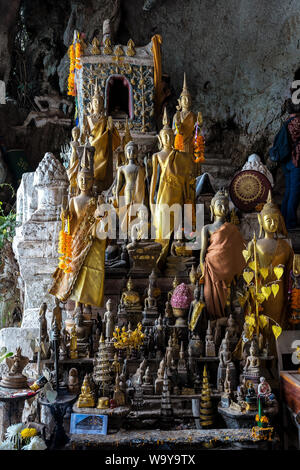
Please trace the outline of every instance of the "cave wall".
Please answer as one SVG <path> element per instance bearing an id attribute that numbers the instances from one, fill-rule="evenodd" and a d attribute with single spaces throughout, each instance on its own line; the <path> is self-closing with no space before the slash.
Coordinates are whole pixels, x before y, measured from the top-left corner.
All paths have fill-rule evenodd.
<path id="1" fill-rule="evenodd" d="M 66 94 L 68 67 L 67 47 L 71 42 L 74 28 L 86 33 L 86 40 L 90 42 L 95 35 L 101 38 L 103 20 L 111 16 L 116 40 L 124 45 L 131 37 L 137 45 L 146 45 L 155 33 L 161 34 L 163 39 L 163 72 L 170 76 L 173 93 L 168 106 L 171 113 L 175 111 L 176 101 L 182 88 L 183 71 L 187 73 L 188 84 L 194 100 L 194 110 L 201 110 L 205 121 L 207 149 L 210 154 L 232 159 L 233 171 L 241 165 L 249 154 L 255 151 L 264 158 L 281 121 L 284 117 L 282 106 L 288 92 L 295 71 L 299 66 L 299 43 L 298 34 L 300 21 L 299 2 L 294 0 L 191 0 L 183 2 L 179 0 L 148 0 L 149 10 L 142 9 L 146 0 L 59 0 L 22 0 L 23 22 L 28 35 L 25 52 L 27 68 L 27 80 L 40 84 L 46 79 L 63 94 Z M 35 162 L 42 158 L 43 154 L 32 157 Z"/>

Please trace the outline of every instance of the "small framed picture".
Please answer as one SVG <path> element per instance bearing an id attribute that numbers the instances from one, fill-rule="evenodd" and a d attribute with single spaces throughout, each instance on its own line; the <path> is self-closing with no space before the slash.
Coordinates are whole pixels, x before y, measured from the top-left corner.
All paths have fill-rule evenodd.
<path id="1" fill-rule="evenodd" d="M 71 413 L 70 434 L 100 434 L 105 435 L 107 434 L 108 416 L 106 415 L 89 414 L 85 414 Z"/>

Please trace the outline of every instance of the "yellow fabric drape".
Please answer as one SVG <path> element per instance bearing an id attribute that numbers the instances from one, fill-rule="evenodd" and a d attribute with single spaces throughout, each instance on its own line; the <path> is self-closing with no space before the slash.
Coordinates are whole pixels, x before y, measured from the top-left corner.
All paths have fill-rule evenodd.
<path id="1" fill-rule="evenodd" d="M 158 34 L 153 36 L 151 40 L 152 42 L 152 48 L 154 64 L 154 75 L 155 97 L 155 111 L 157 115 L 160 111 L 161 107 L 164 100 L 165 96 L 163 92 L 162 75 L 162 58 L 161 51 L 162 37 Z"/>
<path id="2" fill-rule="evenodd" d="M 103 118 L 96 124 L 92 131 L 94 138 L 90 144 L 95 147 L 94 166 L 94 177 L 96 181 L 103 181 L 107 178 L 107 173 L 108 159 L 112 158 L 112 154 L 110 157 L 109 140 L 109 135 L 111 132 L 111 138 L 112 152 L 120 145 L 121 141 L 119 134 L 115 126 L 112 131 L 107 129 L 107 119 Z"/>

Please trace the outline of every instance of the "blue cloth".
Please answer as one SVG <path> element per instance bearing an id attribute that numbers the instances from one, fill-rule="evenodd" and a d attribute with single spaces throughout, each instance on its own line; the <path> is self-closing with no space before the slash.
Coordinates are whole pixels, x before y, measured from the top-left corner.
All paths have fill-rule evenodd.
<path id="1" fill-rule="evenodd" d="M 297 209 L 299 205 L 300 199 L 300 167 L 295 167 L 291 160 L 281 165 L 283 171 L 285 176 L 285 192 L 281 207 L 281 211 L 285 221 L 287 229 L 292 229 L 297 227 Z"/>

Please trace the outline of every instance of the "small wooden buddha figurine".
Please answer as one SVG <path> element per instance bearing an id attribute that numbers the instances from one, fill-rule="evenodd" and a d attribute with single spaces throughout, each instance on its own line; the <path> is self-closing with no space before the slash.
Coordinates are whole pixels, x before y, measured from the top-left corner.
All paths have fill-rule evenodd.
<path id="1" fill-rule="evenodd" d="M 80 390 L 80 388 L 78 376 L 78 372 L 76 368 L 71 368 L 69 372 L 68 381 L 68 391 L 72 394 L 78 394 Z"/>
<path id="2" fill-rule="evenodd" d="M 110 341 L 113 337 L 113 333 L 115 328 L 115 313 L 111 311 L 112 304 L 112 300 L 108 299 L 106 303 L 106 307 L 107 311 L 104 314 L 103 321 L 105 324 L 105 336 L 106 340 Z"/>
<path id="3" fill-rule="evenodd" d="M 207 329 L 207 317 L 205 304 L 204 300 L 203 289 L 203 285 L 201 286 L 197 286 L 194 290 L 194 299 L 191 303 L 189 312 L 188 319 L 189 328 L 192 333 L 196 333 L 200 334 Z"/>
<path id="4" fill-rule="evenodd" d="M 51 327 L 53 326 L 55 321 L 57 322 L 57 325 L 60 332 L 62 328 L 62 310 L 59 304 L 60 303 L 59 299 L 55 298 L 55 307 L 54 307 L 52 312 Z"/>
<path id="5" fill-rule="evenodd" d="M 83 321 L 83 316 L 82 311 L 78 310 L 75 317 L 75 326 L 76 330 L 77 346 L 78 356 L 81 357 L 86 357 L 88 352 L 89 340 L 87 332 L 87 328 L 84 326 Z"/>
<path id="6" fill-rule="evenodd" d="M 86 374 L 81 388 L 81 392 L 78 399 L 76 407 L 80 408 L 84 408 L 95 407 L 95 402 L 94 397 L 92 393 L 88 374 Z"/>
<path id="7" fill-rule="evenodd" d="M 180 379 L 181 383 L 185 384 L 187 381 L 188 375 L 187 364 L 185 356 L 184 347 L 183 341 L 182 340 L 179 355 L 178 366 L 177 364 L 178 375 Z"/>
<path id="8" fill-rule="evenodd" d="M 20 347 L 18 347 L 14 355 L 5 359 L 7 365 L 9 369 L 8 373 L 2 377 L 2 381 L 0 383 L 1 387 L 15 389 L 20 389 L 28 387 L 27 382 L 27 377 L 22 374 L 23 369 L 29 362 L 29 358 L 22 355 L 22 351 Z"/>
<path id="9" fill-rule="evenodd" d="M 142 307 L 140 300 L 140 296 L 137 292 L 133 290 L 134 285 L 133 284 L 131 277 L 128 279 L 127 286 L 127 290 L 125 290 L 122 294 L 120 304 L 123 308 L 130 310 L 141 311 Z"/>
<path id="10" fill-rule="evenodd" d="M 143 377 L 143 382 L 142 386 L 143 392 L 145 395 L 153 395 L 154 390 L 152 378 L 150 371 L 150 367 L 148 366 Z"/>
<path id="11" fill-rule="evenodd" d="M 166 364 L 165 358 L 163 358 L 160 363 L 159 366 L 157 374 L 157 377 L 155 381 L 155 394 L 157 395 L 161 395 L 163 386 L 164 372 Z"/>
<path id="12" fill-rule="evenodd" d="M 166 367 L 169 368 L 171 367 L 171 363 L 173 358 L 173 350 L 172 341 L 172 337 L 170 336 L 168 341 L 168 345 L 166 349 L 165 359 L 166 361 Z"/>
<path id="13" fill-rule="evenodd" d="M 176 289 L 176 288 L 179 284 L 179 282 L 176 276 L 175 276 L 172 283 L 172 289 L 169 291 L 167 296 L 168 302 L 170 302 L 175 289 Z"/>
<path id="14" fill-rule="evenodd" d="M 211 327 L 210 320 L 208 322 L 208 326 L 205 339 L 205 356 L 208 357 L 214 357 L 216 356 L 216 352 L 215 345 L 214 341 Z"/>
<path id="15" fill-rule="evenodd" d="M 120 374 L 121 370 L 121 366 L 119 360 L 118 362 L 118 357 L 117 353 L 115 353 L 113 362 L 112 363 L 112 370 L 113 370 L 115 375 Z"/>
<path id="16" fill-rule="evenodd" d="M 76 329 L 76 325 L 74 323 L 73 329 L 72 327 L 70 338 L 69 351 L 70 359 L 76 359 L 78 358 L 77 339 Z"/>
<path id="17" fill-rule="evenodd" d="M 230 315 L 227 322 L 227 326 L 225 331 L 228 332 L 228 336 L 229 344 L 231 352 L 233 352 L 239 340 L 239 328 L 232 314 L 230 314 Z"/>
<path id="18" fill-rule="evenodd" d="M 124 392 L 120 389 L 120 383 L 119 374 L 117 373 L 115 381 L 115 385 L 114 389 L 113 398 L 117 406 L 124 406 L 125 404 L 125 396 Z"/>
<path id="19" fill-rule="evenodd" d="M 219 354 L 219 358 L 220 362 L 219 362 L 217 378 L 217 386 L 218 390 L 222 390 L 225 379 L 226 369 L 229 368 L 230 374 L 230 381 L 234 389 L 236 389 L 237 383 L 236 370 L 233 362 L 232 361 L 232 355 L 229 348 L 228 334 L 226 334 L 221 344 Z"/>
<path id="20" fill-rule="evenodd" d="M 243 375 L 248 379 L 254 382 L 255 385 L 257 386 L 259 382 L 259 378 L 261 374 L 260 371 L 260 360 L 257 356 L 256 353 L 256 349 L 254 341 L 252 341 L 251 344 L 250 349 L 250 353 L 246 360 L 246 362 L 243 371 Z"/>
<path id="21" fill-rule="evenodd" d="M 260 225 L 260 237 L 264 234 L 264 238 L 260 238 L 256 241 L 256 246 L 259 268 L 268 268 L 269 272 L 268 277 L 264 280 L 264 284 L 267 284 L 278 279 L 273 269 L 277 267 L 283 268 L 283 272 L 277 285 L 279 285 L 279 290 L 275 297 L 272 293 L 261 305 L 266 314 L 273 319 L 284 329 L 287 325 L 288 320 L 287 315 L 288 297 L 289 277 L 293 262 L 293 251 L 288 241 L 282 238 L 278 238 L 278 233 L 287 238 L 287 233 L 283 217 L 278 207 L 272 200 L 271 192 L 269 192 L 267 202 L 258 216 L 258 220 Z M 248 244 L 248 252 L 253 258 L 254 246 L 253 241 Z"/>

